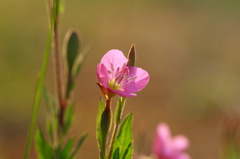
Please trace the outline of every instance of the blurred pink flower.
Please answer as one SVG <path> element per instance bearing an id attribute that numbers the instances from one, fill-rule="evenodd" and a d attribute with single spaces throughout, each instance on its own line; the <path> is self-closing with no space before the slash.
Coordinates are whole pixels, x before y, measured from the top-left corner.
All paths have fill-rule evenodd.
<path id="1" fill-rule="evenodd" d="M 111 96 L 117 94 L 123 97 L 127 97 L 136 96 L 135 92 L 142 90 L 147 84 L 149 80 L 149 73 L 142 69 L 141 68 L 128 66 L 128 59 L 124 56 L 122 52 L 118 50 L 110 50 L 105 54 L 101 60 L 100 64 L 97 65 L 97 76 L 99 83 L 98 83 L 104 95 Z"/>
<path id="2" fill-rule="evenodd" d="M 167 124 L 163 123 L 160 123 L 157 128 L 156 136 L 154 142 L 153 148 L 153 152 L 157 157 L 159 159 L 190 159 L 190 156 L 187 154 L 183 152 L 183 151 L 187 149 L 189 145 L 189 141 L 185 136 L 181 135 L 178 135 L 173 137 L 172 138 L 170 130 Z"/>

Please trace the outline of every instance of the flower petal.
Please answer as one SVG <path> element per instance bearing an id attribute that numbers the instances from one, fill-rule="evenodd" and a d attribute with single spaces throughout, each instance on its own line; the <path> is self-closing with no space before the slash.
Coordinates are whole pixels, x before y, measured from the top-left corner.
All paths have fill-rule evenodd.
<path id="1" fill-rule="evenodd" d="M 166 156 L 164 155 L 168 154 L 170 153 L 168 152 L 172 150 L 169 150 L 171 142 L 171 133 L 169 128 L 167 124 L 163 123 L 160 123 L 157 128 L 157 132 L 154 142 L 153 148 L 153 152 L 158 156 Z"/>
<path id="2" fill-rule="evenodd" d="M 111 91 L 123 97 L 132 97 L 137 95 L 133 93 L 128 93 L 124 91 L 120 90 L 114 90 L 110 88 L 109 88 Z"/>
<path id="3" fill-rule="evenodd" d="M 127 59 L 124 55 L 120 50 L 111 50 L 109 51 L 105 54 L 101 60 L 100 64 L 101 63 L 103 63 L 105 66 L 107 70 L 113 71 L 112 68 L 112 67 L 116 70 L 119 66 L 119 69 L 120 67 L 121 69 L 124 64 L 127 64 L 128 60 Z"/>
<path id="4" fill-rule="evenodd" d="M 109 78 L 107 77 L 109 77 L 106 67 L 102 64 L 98 64 L 97 67 L 97 77 L 100 83 L 105 87 L 109 86 L 108 85 Z"/>
<path id="5" fill-rule="evenodd" d="M 149 76 L 148 72 L 140 68 L 136 67 L 129 67 L 130 72 L 129 77 L 130 78 L 137 77 L 131 81 L 123 86 L 123 90 L 126 92 L 131 93 L 139 91 L 143 89 L 147 84 L 149 80 Z"/>
<path id="6" fill-rule="evenodd" d="M 185 136 L 181 135 L 177 135 L 179 136 L 175 136 L 173 139 L 172 143 L 173 149 L 175 149 L 177 151 L 182 151 L 188 148 L 189 144 L 189 141 Z"/>

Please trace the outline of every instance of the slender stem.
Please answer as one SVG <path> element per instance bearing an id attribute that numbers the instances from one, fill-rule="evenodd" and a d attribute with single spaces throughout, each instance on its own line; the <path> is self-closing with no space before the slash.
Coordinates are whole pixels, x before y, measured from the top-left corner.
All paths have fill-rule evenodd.
<path id="1" fill-rule="evenodd" d="M 119 124 L 116 123 L 114 126 L 113 134 L 111 140 L 110 144 L 109 151 L 108 159 L 111 159 L 113 148 L 114 144 L 118 129 L 119 125 Z"/>
<path id="2" fill-rule="evenodd" d="M 59 26 L 58 23 L 59 19 L 58 15 L 57 15 L 54 27 L 54 46 L 53 44 L 55 52 L 53 52 L 54 65 L 56 82 L 57 92 L 58 97 L 60 106 L 61 106 L 63 100 L 62 85 L 63 87 L 62 83 L 63 79 L 62 81 L 62 73 L 61 60 L 59 44 L 59 37 L 58 33 L 59 35 L 58 26 Z"/>
<path id="3" fill-rule="evenodd" d="M 105 109 L 110 110 L 111 110 L 111 97 L 108 97 L 110 98 L 106 100 L 106 105 Z"/>
<path id="4" fill-rule="evenodd" d="M 44 56 L 41 69 L 40 74 L 38 81 L 36 93 L 33 107 L 31 120 L 30 125 L 28 131 L 27 139 L 25 149 L 24 155 L 24 159 L 27 159 L 29 155 L 30 151 L 30 149 L 33 138 L 36 122 L 38 114 L 38 112 L 40 104 L 41 96 L 43 88 L 44 81 L 46 73 L 49 56 L 51 50 L 51 46 L 53 38 L 53 29 L 55 24 L 54 23 L 56 17 L 54 11 L 55 13 L 55 8 L 53 8 L 51 12 L 51 15 L 49 27 L 47 40 L 45 50 L 44 52 Z"/>
<path id="5" fill-rule="evenodd" d="M 24 159 L 27 159 L 29 155 L 31 145 L 35 128 L 38 112 L 39 107 L 41 98 L 41 96 L 43 88 L 44 81 L 46 72 L 48 60 L 49 58 L 49 54 L 51 49 L 52 37 L 52 30 L 51 25 L 50 25 L 48 33 L 48 36 L 43 59 L 42 66 L 38 82 L 37 86 L 37 90 L 36 91 L 34 103 L 31 120 L 28 132 L 26 147 L 25 148 Z"/>
<path id="6" fill-rule="evenodd" d="M 53 44 L 54 48 L 53 57 L 54 69 L 56 88 L 58 98 L 58 102 L 60 107 L 59 114 L 59 124 L 61 129 L 63 129 L 64 123 L 64 116 L 65 108 L 66 104 L 65 99 L 63 95 L 63 74 L 62 63 L 62 59 L 60 51 L 59 40 L 59 0 L 55 0 L 55 13 L 54 30 L 54 39 Z"/>
<path id="7" fill-rule="evenodd" d="M 119 97 L 118 105 L 116 109 L 115 116 L 115 122 L 114 126 L 113 133 L 110 143 L 109 150 L 108 159 L 111 159 L 113 151 L 113 149 L 116 137 L 120 123 L 122 114 L 124 107 L 126 99 L 125 97 Z"/>

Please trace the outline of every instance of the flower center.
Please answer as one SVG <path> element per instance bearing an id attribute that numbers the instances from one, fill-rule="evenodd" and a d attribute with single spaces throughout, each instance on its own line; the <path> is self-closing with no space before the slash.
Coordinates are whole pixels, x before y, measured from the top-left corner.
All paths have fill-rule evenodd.
<path id="1" fill-rule="evenodd" d="M 111 64 L 111 70 L 108 70 L 109 76 L 110 74 L 111 79 L 108 83 L 108 85 L 111 89 L 116 90 L 122 89 L 121 88 L 121 87 L 127 84 L 136 78 L 137 78 L 137 76 L 129 77 L 130 72 L 128 67 L 126 67 L 126 63 L 125 62 L 121 68 L 119 67 L 116 69 L 114 69 L 114 67 L 112 63 Z"/>
<path id="2" fill-rule="evenodd" d="M 121 84 L 117 83 L 116 83 L 115 79 L 113 79 L 109 81 L 108 85 L 111 89 L 115 90 L 119 90 L 121 88 Z"/>

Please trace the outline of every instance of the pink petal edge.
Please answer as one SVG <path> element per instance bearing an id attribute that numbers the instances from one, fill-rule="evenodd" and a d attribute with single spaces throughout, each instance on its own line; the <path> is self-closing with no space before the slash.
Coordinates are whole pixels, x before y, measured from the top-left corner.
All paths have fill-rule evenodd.
<path id="1" fill-rule="evenodd" d="M 144 70 L 140 68 L 136 67 L 129 67 L 130 73 L 130 78 L 136 76 L 137 78 L 133 80 L 129 83 L 123 86 L 123 90 L 126 92 L 130 93 L 131 92 L 137 92 L 143 89 L 148 84 L 150 77 L 147 71 Z"/>
<path id="2" fill-rule="evenodd" d="M 112 90 L 111 88 L 111 91 L 123 97 L 129 97 L 138 96 L 136 94 L 132 93 L 128 93 L 124 91 L 118 90 Z"/>
<path id="3" fill-rule="evenodd" d="M 119 50 L 114 49 L 109 51 L 102 57 L 104 58 L 102 58 L 100 63 L 103 63 L 107 69 L 108 70 L 112 70 L 112 65 L 116 70 L 118 67 L 121 68 L 125 62 L 127 65 L 128 60 L 127 59 L 124 55 L 120 50 Z"/>
<path id="4" fill-rule="evenodd" d="M 186 150 L 189 146 L 189 140 L 183 135 L 178 135 L 174 137 L 173 136 L 172 142 L 174 149 L 180 151 Z"/>
<path id="5" fill-rule="evenodd" d="M 108 79 L 108 74 L 106 68 L 103 64 L 98 64 L 97 67 L 97 77 L 100 83 L 105 87 L 108 85 L 109 77 Z"/>

